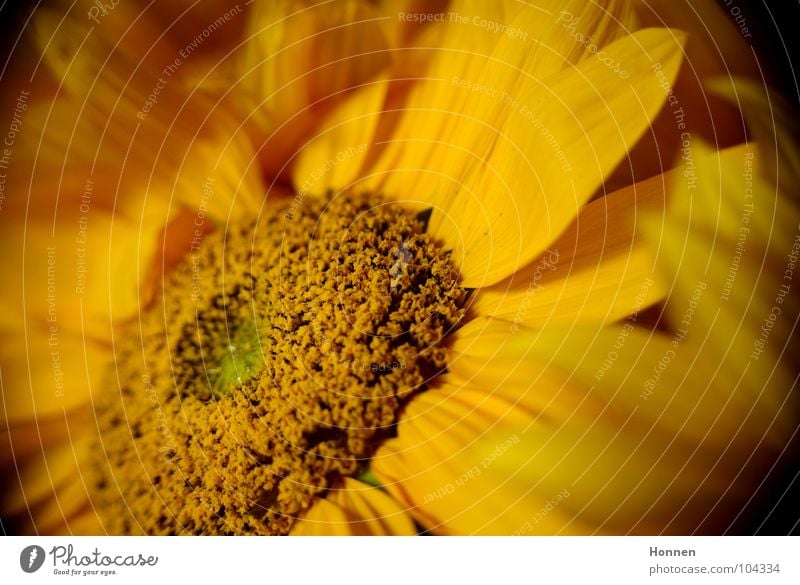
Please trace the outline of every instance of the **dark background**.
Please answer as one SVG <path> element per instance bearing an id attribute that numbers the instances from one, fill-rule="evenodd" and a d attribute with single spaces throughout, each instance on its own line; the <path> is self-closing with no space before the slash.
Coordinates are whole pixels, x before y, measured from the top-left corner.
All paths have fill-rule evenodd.
<path id="1" fill-rule="evenodd" d="M 798 56 L 798 39 L 797 28 L 800 23 L 800 0 L 735 0 L 730 7 L 721 0 L 716 1 L 730 17 L 730 8 L 734 5 L 739 7 L 752 35 L 751 42 L 762 66 L 770 71 L 773 87 L 800 109 L 800 60 Z M 736 533 L 777 535 L 786 534 L 800 535 L 800 438 L 796 438 L 791 448 L 780 461 L 783 470 L 772 475 L 771 480 L 760 490 L 756 499 L 744 512 L 736 528 Z"/>
<path id="2" fill-rule="evenodd" d="M 800 106 L 800 70 L 798 70 L 798 39 L 797 28 L 800 23 L 800 0 L 734 0 L 733 4 L 728 8 L 722 0 L 716 0 L 730 18 L 734 20 L 729 11 L 734 4 L 739 7 L 752 35 L 752 39 L 746 39 L 753 45 L 763 68 L 770 70 L 773 76 L 773 87 L 796 105 Z"/>

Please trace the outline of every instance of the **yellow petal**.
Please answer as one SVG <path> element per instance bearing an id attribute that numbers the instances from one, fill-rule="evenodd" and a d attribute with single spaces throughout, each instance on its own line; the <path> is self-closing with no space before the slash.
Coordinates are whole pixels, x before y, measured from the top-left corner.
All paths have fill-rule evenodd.
<path id="1" fill-rule="evenodd" d="M 436 206 L 456 189 L 488 156 L 523 87 L 522 77 L 539 80 L 580 59 L 586 50 L 586 45 L 577 41 L 578 35 L 593 36 L 595 43 L 603 44 L 619 33 L 619 28 L 608 24 L 628 11 L 616 2 L 607 11 L 594 5 L 575 1 L 566 3 L 546 3 L 526 8 L 515 2 L 474 3 L 457 1 L 443 18 L 441 34 L 431 55 L 431 63 L 424 78 L 418 80 L 403 108 L 403 113 L 371 176 L 365 178 L 364 187 L 400 199 L 417 198 Z M 566 34 L 569 25 L 576 34 Z"/>
<path id="2" fill-rule="evenodd" d="M 37 153 L 42 150 L 38 142 L 57 145 L 43 150 L 52 155 L 40 162 L 44 168 L 35 167 L 34 176 L 60 171 L 67 163 L 91 161 L 91 168 L 112 167 L 119 177 L 118 189 L 97 195 L 112 201 L 120 190 L 123 195 L 120 210 L 127 211 L 150 195 L 169 201 L 176 200 L 193 210 L 203 205 L 204 211 L 222 225 L 228 218 L 257 212 L 264 197 L 257 167 L 251 164 L 255 154 L 243 130 L 238 130 L 231 113 L 215 104 L 181 77 L 182 63 L 155 71 L 142 66 L 139 60 L 95 31 L 89 21 L 78 20 L 73 13 L 64 18 L 46 9 L 36 13 L 36 43 L 66 94 L 54 100 L 45 117 L 34 125 L 40 136 L 29 136 Z M 60 161 L 58 155 L 65 147 L 70 159 Z M 203 196 L 208 184 L 212 185 L 214 196 Z"/>
<path id="3" fill-rule="evenodd" d="M 47 447 L 42 444 L 42 451 L 34 456 L 16 460 L 16 468 L 21 470 L 18 477 L 12 481 L 2 503 L 2 514 L 14 524 L 21 533 L 56 534 L 99 534 L 98 519 L 91 509 L 90 496 L 87 490 L 85 479 L 87 470 L 83 467 L 89 459 L 88 451 L 93 443 L 89 428 L 79 430 L 73 429 L 68 439 Z"/>
<path id="4" fill-rule="evenodd" d="M 754 142 L 764 146 L 759 151 L 764 160 L 759 170 L 762 177 L 772 184 L 778 185 L 782 191 L 789 191 L 800 182 L 800 153 L 792 138 L 797 135 L 798 125 L 791 106 L 778 94 L 767 87 L 753 82 L 746 78 L 718 78 L 707 83 L 713 92 L 722 96 L 729 102 L 738 105 L 741 109 Z"/>
<path id="5" fill-rule="evenodd" d="M 501 100 L 476 92 L 461 90 L 453 81 L 479 74 L 478 80 L 496 87 L 512 89 L 526 51 L 526 45 L 470 24 L 473 18 L 481 18 L 494 23 L 511 23 L 517 10 L 512 3 L 500 2 L 479 5 L 467 2 L 457 2 L 436 26 L 440 29 L 425 77 L 418 80 L 403 106 L 403 112 L 381 157 L 365 184 L 365 188 L 397 198 L 420 198 L 425 201 L 436 196 L 439 189 L 453 185 L 451 175 L 461 173 L 481 155 L 474 150 L 479 140 L 484 142 L 483 149 L 488 148 L 493 139 L 492 125 L 498 112 L 505 110 Z M 482 105 L 485 109 L 476 120 L 472 118 Z M 460 133 L 460 143 L 452 135 Z M 449 14 L 458 15 L 458 20 L 453 20 Z"/>
<path id="6" fill-rule="evenodd" d="M 157 86 L 159 80 L 158 73 L 137 66 L 137 62 L 93 29 L 90 20 L 79 17 L 73 13 L 65 16 L 46 9 L 37 11 L 34 22 L 35 28 L 34 41 L 63 91 L 69 96 L 82 98 L 78 103 L 83 115 L 102 127 L 106 124 L 113 140 L 120 136 L 130 136 L 137 125 L 149 118 L 169 119 L 165 109 L 177 111 L 181 99 L 173 84 L 163 82 Z M 150 92 L 160 92 L 153 100 L 149 100 Z M 153 106 L 153 116 L 148 116 L 150 110 L 148 105 Z"/>
<path id="7" fill-rule="evenodd" d="M 205 75 L 208 71 L 197 63 L 199 60 L 213 69 L 219 67 L 220 62 L 241 40 L 248 16 L 249 5 L 211 2 L 199 3 L 189 0 L 175 0 L 167 3 L 155 3 L 148 6 L 148 17 L 151 11 L 155 30 L 150 33 L 160 37 L 165 37 L 171 49 L 171 58 L 161 62 L 161 67 L 177 57 L 181 57 L 181 66 L 191 70 L 186 75 L 198 76 Z M 128 9 L 141 15 L 142 7 L 132 6 Z M 130 23 L 132 19 L 128 17 L 122 21 Z M 107 16 L 102 19 L 104 27 Z M 181 54 L 181 49 L 188 58 Z M 210 32 L 207 37 L 205 29 Z M 88 3 L 92 0 L 81 0 Z"/>
<path id="8" fill-rule="evenodd" d="M 637 223 L 646 211 L 653 212 L 663 208 L 665 201 L 665 188 L 671 179 L 667 176 L 658 176 L 593 201 L 581 210 L 573 225 L 536 260 L 504 281 L 478 290 L 473 309 L 480 315 L 497 317 L 519 325 L 535 327 L 576 324 L 586 322 L 599 323 L 613 321 L 644 309 L 661 299 L 666 291 L 663 279 L 657 274 L 650 249 L 640 243 L 636 235 Z"/>
<path id="9" fill-rule="evenodd" d="M 236 100 L 259 144 L 263 144 L 262 161 L 268 171 L 278 173 L 305 141 L 323 113 L 344 96 L 347 91 L 369 80 L 390 63 L 388 47 L 374 9 L 369 3 L 358 0 L 348 0 L 344 2 L 318 4 L 288 1 L 257 3 L 250 8 L 243 52 L 235 73 Z"/>
<path id="10" fill-rule="evenodd" d="M 747 144 L 717 153 L 698 142 L 693 145 L 693 157 L 681 169 L 672 186 L 674 194 L 666 219 L 657 217 L 643 223 L 643 232 L 659 259 L 659 266 L 674 283 L 667 301 L 667 314 L 673 328 L 682 334 L 681 341 L 699 355 L 701 360 L 717 368 L 716 381 L 752 405 L 755 420 L 774 420 L 773 436 L 786 438 L 794 426 L 784 403 L 794 384 L 793 344 L 799 305 L 796 295 L 791 294 L 797 255 L 800 250 L 797 228 L 800 213 L 790 198 L 759 175 L 766 159 L 754 145 Z"/>
<path id="11" fill-rule="evenodd" d="M 543 489 L 536 491 L 512 478 L 513 474 L 498 475 L 496 463 L 517 449 L 525 419 L 511 400 L 444 383 L 440 388 L 426 392 L 415 399 L 408 408 L 398 430 L 398 437 L 387 442 L 376 454 L 372 467 L 384 486 L 398 501 L 402 502 L 427 530 L 436 534 L 523 534 L 532 532 L 525 525 L 541 511 L 552 508 L 551 500 L 560 501 L 564 498 L 563 487 L 551 493 Z M 537 532 L 557 533 L 565 529 L 566 519 L 559 510 L 540 515 Z M 565 532 L 582 532 L 581 527 L 573 526 Z M 484 441 L 485 437 L 492 437 L 491 442 Z"/>
<path id="12" fill-rule="evenodd" d="M 73 442 L 65 442 L 42 449 L 39 454 L 29 458 L 16 460 L 20 470 L 18 477 L 9 478 L 12 488 L 3 500 L 2 507 L 4 515 L 18 514 L 34 507 L 52 498 L 67 484 L 80 478 L 79 460 L 85 460 L 88 454 L 89 443 L 85 439 Z"/>
<path id="13" fill-rule="evenodd" d="M 44 450 L 50 449 L 73 436 L 78 436 L 86 432 L 94 426 L 94 418 L 88 401 L 71 410 L 56 412 L 48 416 L 37 415 L 35 419 L 19 417 L 17 422 L 10 425 L 5 420 L 5 414 L 0 409 L 0 459 L 0 466 L 8 466 L 13 467 L 15 461 L 21 461 L 26 460 L 32 456 L 37 457 Z"/>
<path id="14" fill-rule="evenodd" d="M 749 73 L 757 77 L 759 68 L 751 51 L 749 42 L 737 25 L 723 7 L 713 2 L 698 2 L 688 9 L 685 3 L 668 0 L 649 0 L 635 3 L 637 17 L 641 25 L 649 27 L 673 27 L 687 32 L 689 36 L 687 47 L 687 61 L 691 62 L 692 75 L 705 82 L 713 76 Z"/>
<path id="15" fill-rule="evenodd" d="M 140 230 L 131 222 L 120 216 L 115 218 L 99 209 L 76 207 L 64 211 L 55 225 L 33 220 L 27 225 L 6 226 L 0 237 L 3 246 L 11 253 L 6 268 L 24 276 L 24 286 L 5 288 L 0 294 L 0 305 L 18 323 L 26 322 L 28 326 L 46 333 L 53 327 L 60 331 L 86 335 L 92 340 L 107 340 L 112 320 L 122 320 L 132 317 L 144 304 L 139 293 L 145 282 L 145 273 L 157 255 L 161 228 L 158 224 L 143 225 Z"/>
<path id="16" fill-rule="evenodd" d="M 643 136 L 630 153 L 630 160 L 619 165 L 607 182 L 611 190 L 657 175 L 674 166 L 688 144 L 700 138 L 720 148 L 737 144 L 747 139 L 739 107 L 709 91 L 707 82 L 716 77 L 747 76 L 761 81 L 760 67 L 751 46 L 751 40 L 744 35 L 753 31 L 740 30 L 730 12 L 739 8 L 730 3 L 727 7 L 715 2 L 689 2 L 669 0 L 634 1 L 636 20 L 633 28 L 668 27 L 687 32 L 687 40 L 684 52 L 685 64 L 671 85 L 672 95 L 669 103 L 654 120 L 652 126 L 653 131 Z"/>
<path id="17" fill-rule="evenodd" d="M 25 335 L 16 330 L 5 335 L 0 343 L 0 365 L 2 369 L 2 403 L 0 407 L 0 424 L 4 428 L 34 424 L 38 416 L 45 419 L 58 415 L 63 422 L 67 413 L 88 404 L 93 393 L 99 391 L 107 357 L 105 348 L 78 335 L 56 329 L 54 332 L 29 328 Z"/>
<path id="18" fill-rule="evenodd" d="M 619 422 L 628 419 L 628 413 L 636 413 L 631 422 L 641 422 L 642 428 L 663 434 L 670 440 L 686 441 L 721 450 L 733 445 L 752 448 L 764 439 L 772 441 L 778 436 L 775 424 L 778 412 L 769 417 L 760 417 L 757 406 L 770 404 L 774 399 L 767 390 L 754 391 L 743 386 L 726 384 L 727 374 L 718 371 L 718 364 L 707 359 L 695 360 L 696 348 L 684 344 L 679 331 L 671 337 L 636 327 L 633 321 L 609 327 L 548 328 L 542 331 L 522 329 L 512 334 L 507 323 L 491 319 L 478 319 L 468 324 L 457 333 L 450 352 L 448 366 L 453 379 L 497 394 L 512 395 L 529 410 L 554 421 L 565 420 L 582 411 L 588 419 L 613 418 Z"/>
<path id="19" fill-rule="evenodd" d="M 465 287 L 476 288 L 498 282 L 535 258 L 560 235 L 648 126 L 667 97 L 651 67 L 657 63 L 667 80 L 674 79 L 680 64 L 681 33 L 664 29 L 650 29 L 635 33 L 610 45 L 601 52 L 545 82 L 531 82 L 501 130 L 501 136 L 486 163 L 486 168 L 445 203 L 444 213 L 432 215 L 428 230 L 455 247 L 455 259 L 461 266 Z"/>
<path id="20" fill-rule="evenodd" d="M 35 532 L 39 534 L 48 535 L 61 532 L 64 525 L 68 525 L 75 518 L 83 513 L 91 501 L 86 486 L 81 475 L 77 475 L 55 492 L 53 497 L 33 510 L 33 523 Z"/>
<path id="21" fill-rule="evenodd" d="M 391 142 L 403 113 L 407 108 L 406 97 L 417 79 L 424 78 L 431 58 L 436 58 L 438 51 L 433 48 L 441 44 L 443 38 L 441 22 L 447 17 L 438 8 L 445 9 L 447 1 L 438 2 L 434 5 L 416 0 L 403 0 L 403 2 L 382 2 L 375 6 L 388 43 L 392 48 L 392 63 L 391 68 L 347 93 L 343 103 L 335 107 L 308 143 L 303 146 L 294 165 L 293 182 L 297 191 L 322 193 L 329 189 L 373 189 L 374 179 L 368 175 L 360 176 L 358 171 L 367 171 Z M 423 14 L 431 18 L 430 22 L 413 20 L 410 15 Z M 353 182 L 358 178 L 362 180 L 357 185 Z"/>
<path id="22" fill-rule="evenodd" d="M 72 1 L 58 0 L 47 6 L 61 18 L 64 14 L 69 19 L 79 22 L 87 30 L 93 27 L 92 35 L 102 37 L 105 42 L 113 46 L 151 72 L 159 73 L 165 65 L 180 61 L 181 76 L 199 73 L 198 61 L 207 61 L 210 57 L 224 55 L 240 37 L 245 18 L 245 11 L 242 6 L 229 7 L 214 3 L 195 3 L 185 0 L 177 0 L 167 3 L 155 3 L 144 6 L 128 5 L 118 2 L 113 6 L 98 4 L 93 0 L 82 0 Z M 213 37 L 203 33 L 207 28 Z M 183 58 L 180 51 L 192 57 Z"/>
<path id="23" fill-rule="evenodd" d="M 336 108 L 309 144 L 304 147 L 293 169 L 293 181 L 296 191 L 301 195 L 321 195 L 330 190 L 349 188 L 361 169 L 368 154 L 369 149 L 373 147 L 373 139 L 383 111 L 389 83 L 387 79 L 379 79 L 353 91 L 353 96 Z"/>
<path id="24" fill-rule="evenodd" d="M 450 0 L 379 0 L 375 3 L 377 12 L 381 17 L 380 23 L 388 43 L 395 50 L 392 56 L 395 61 L 403 56 L 401 49 L 413 44 L 413 39 L 425 28 L 437 22 L 439 14 L 446 15 Z M 415 18 L 415 15 L 425 15 L 424 18 Z"/>
<path id="25" fill-rule="evenodd" d="M 601 420 L 587 425 L 566 423 L 562 425 L 535 424 L 520 432 L 518 449 L 509 450 L 508 457 L 499 458 L 493 472 L 497 479 L 506 478 L 524 494 L 524 489 L 549 494 L 565 494 L 557 510 L 563 518 L 563 524 L 556 534 L 575 532 L 587 534 L 667 534 L 718 533 L 726 528 L 739 510 L 763 469 L 752 466 L 744 471 L 748 478 L 735 485 L 735 471 L 728 470 L 723 480 L 718 465 L 697 456 L 682 445 L 665 441 L 657 435 L 633 431 L 624 420 L 607 423 Z M 473 448 L 479 450 L 497 439 L 489 435 Z M 547 527 L 535 524 L 529 529 L 534 533 L 547 534 Z"/>
<path id="26" fill-rule="evenodd" d="M 83 332 L 96 339 L 107 339 L 110 316 L 120 319 L 129 318 L 149 302 L 161 278 L 181 260 L 190 246 L 199 244 L 205 234 L 230 221 L 253 217 L 262 205 L 264 193 L 246 146 L 234 137 L 214 136 L 215 146 L 203 139 L 192 143 L 183 163 L 164 174 L 154 168 L 145 173 L 137 165 L 117 167 L 131 152 L 119 157 L 93 143 L 91 136 L 85 136 L 86 148 L 72 148 L 81 141 L 61 136 L 68 128 L 59 122 L 59 114 L 73 114 L 69 103 L 55 102 L 51 118 L 41 128 L 41 134 L 20 140 L 23 146 L 52 143 L 52 149 L 30 149 L 21 151 L 34 164 L 13 167 L 13 183 L 21 196 L 13 198 L 0 238 L 9 255 L 6 268 L 25 275 L 27 293 L 23 296 L 21 288 L 9 287 L 0 292 L 0 306 L 4 306 L 3 318 L 45 319 L 48 308 L 48 284 L 54 284 L 59 308 L 59 327 Z M 92 159 L 99 152 L 107 153 L 94 166 Z M 180 195 L 181 203 L 174 203 L 173 192 Z"/>
<path id="27" fill-rule="evenodd" d="M 733 388 L 720 384 L 715 365 L 696 360 L 693 348 L 673 345 L 674 338 L 625 325 L 608 328 L 509 332 L 507 323 L 477 319 L 460 331 L 451 351 L 449 376 L 452 382 L 502 400 L 528 416 L 521 422 L 495 408 L 482 417 L 480 408 L 447 416 L 442 414 L 459 406 L 456 400 L 426 392 L 412 404 L 399 429 L 398 439 L 376 457 L 373 467 L 386 488 L 405 495 L 407 504 L 421 506 L 430 521 L 463 531 L 517 532 L 690 533 L 723 530 L 745 503 L 781 450 L 774 447 L 774 420 L 754 414 L 754 396 L 741 387 Z M 520 507 L 534 501 L 534 508 L 505 511 L 500 502 L 475 509 L 469 502 L 495 490 Z M 569 494 L 557 507 L 560 526 L 545 528 L 540 511 L 564 490 Z M 523 530 L 518 526 L 538 515 L 538 521 Z M 495 450 L 510 438 L 515 445 Z M 448 469 L 458 461 L 457 471 Z"/>
<path id="28" fill-rule="evenodd" d="M 86 114 L 80 102 L 65 97 L 49 102 L 34 102 L 25 114 L 25 131 L 16 143 L 14 160 L 9 175 L 9 182 L 20 195 L 11 201 L 11 208 L 18 217 L 35 217 L 51 224 L 54 216 L 60 216 L 65 223 L 72 221 L 72 216 L 64 221 L 64 213 L 75 214 L 83 204 L 85 210 L 101 210 L 105 213 L 121 214 L 129 219 L 164 224 L 176 207 L 170 204 L 170 194 L 163 192 L 158 196 L 147 196 L 155 180 L 147 178 L 149 171 L 131 161 L 137 158 L 138 149 L 131 152 L 110 139 L 98 123 Z"/>
<path id="29" fill-rule="evenodd" d="M 408 536 L 418 534 L 413 522 L 402 508 L 380 489 L 372 487 L 350 478 L 345 478 L 340 487 L 332 489 L 326 498 L 317 501 L 302 519 L 298 520 L 292 531 L 292 535 L 309 536 L 336 535 L 403 535 Z"/>
<path id="30" fill-rule="evenodd" d="M 85 174 L 84 179 L 92 174 L 91 165 L 102 167 L 107 165 L 122 166 L 124 153 L 118 148 L 101 148 L 98 129 L 91 117 L 85 115 L 80 103 L 67 99 L 59 99 L 51 102 L 45 101 L 31 103 L 25 115 L 25 130 L 17 144 L 14 167 L 18 166 L 20 160 L 34 162 L 38 165 L 47 165 L 60 170 L 62 166 L 68 171 L 77 166 L 81 166 Z"/>

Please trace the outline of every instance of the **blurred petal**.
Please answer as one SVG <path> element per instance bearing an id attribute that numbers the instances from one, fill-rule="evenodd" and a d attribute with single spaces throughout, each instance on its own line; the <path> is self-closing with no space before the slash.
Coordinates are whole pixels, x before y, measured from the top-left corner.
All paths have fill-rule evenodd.
<path id="1" fill-rule="evenodd" d="M 59 332 L 57 326 L 54 332 L 34 329 L 30 327 L 26 335 L 20 330 L 5 331 L 0 346 L 0 360 L 3 387 L 0 423 L 4 426 L 34 425 L 40 416 L 45 422 L 51 416 L 59 415 L 62 421 L 68 411 L 89 404 L 93 393 L 101 389 L 102 372 L 107 360 L 107 348 L 66 331 Z"/>
<path id="2" fill-rule="evenodd" d="M 126 212 L 149 192 L 157 191 L 164 202 L 175 200 L 191 208 L 197 208 L 202 202 L 199 194 L 207 182 L 214 183 L 215 199 L 208 204 L 210 216 L 221 224 L 229 216 L 258 212 L 263 196 L 258 170 L 252 166 L 253 153 L 247 137 L 237 129 L 229 113 L 217 107 L 200 92 L 195 92 L 180 78 L 180 66 L 155 72 L 141 66 L 138 60 L 96 32 L 95 28 L 71 15 L 63 17 L 49 10 L 40 10 L 36 16 L 36 41 L 66 94 L 50 106 L 38 105 L 34 135 L 25 138 L 35 146 L 26 149 L 36 155 L 32 173 L 36 177 L 55 169 L 59 172 L 75 164 L 112 168 L 120 177 L 117 189 L 102 193 L 106 204 L 120 192 L 123 196 L 121 209 Z M 47 157 L 40 160 L 41 140 Z M 134 197 L 133 205 L 125 200 Z"/>
<path id="3" fill-rule="evenodd" d="M 699 143 L 694 146 L 693 159 L 682 168 L 672 185 L 674 193 L 666 219 L 654 217 L 643 223 L 643 233 L 658 256 L 660 269 L 675 281 L 667 302 L 667 313 L 672 325 L 703 360 L 719 369 L 716 378 L 721 387 L 736 390 L 750 400 L 756 418 L 777 419 L 774 432 L 785 439 L 791 428 L 786 409 L 776 417 L 795 382 L 797 352 L 793 343 L 800 309 L 797 296 L 790 293 L 800 241 L 797 230 L 799 211 L 793 202 L 760 175 L 766 159 L 755 145 L 747 144 L 722 151 L 713 151 Z"/>
<path id="4" fill-rule="evenodd" d="M 634 2 L 636 28 L 667 27 L 683 31 L 688 35 L 684 50 L 684 65 L 668 88 L 671 92 L 670 104 L 653 120 L 651 132 L 646 132 L 629 153 L 629 159 L 620 164 L 606 182 L 610 191 L 655 176 L 673 168 L 679 161 L 687 142 L 700 138 L 721 148 L 740 143 L 746 138 L 740 111 L 726 100 L 708 91 L 707 81 L 719 76 L 746 76 L 761 81 L 762 72 L 745 30 L 739 30 L 731 15 L 727 13 L 736 7 L 732 4 L 726 7 L 717 2 L 684 0 L 638 0 Z"/>
<path id="5" fill-rule="evenodd" d="M 3 516 L 18 524 L 24 533 L 57 534 L 69 532 L 71 523 L 76 522 L 71 533 L 101 533 L 95 528 L 91 528 L 86 522 L 94 515 L 90 510 L 90 497 L 85 484 L 86 463 L 89 459 L 88 450 L 92 446 L 89 436 L 84 432 L 59 445 L 43 447 L 42 451 L 25 459 L 17 460 L 19 475 L 10 481 L 1 506 Z"/>
<path id="6" fill-rule="evenodd" d="M 378 452 L 372 467 L 385 487 L 437 531 L 459 533 L 683 533 L 723 531 L 777 454 L 769 446 L 773 421 L 752 415 L 753 393 L 719 385 L 713 367 L 695 359 L 691 347 L 675 349 L 669 337 L 624 325 L 600 330 L 581 328 L 540 332 L 525 330 L 510 336 L 507 324 L 493 320 L 476 320 L 463 329 L 452 349 L 450 380 L 454 389 L 447 395 L 425 392 L 411 404 L 395 439 Z M 505 406 L 484 407 L 491 399 Z M 555 510 L 547 507 L 563 493 Z"/>
<path id="7" fill-rule="evenodd" d="M 719 78 L 709 82 L 710 89 L 741 109 L 752 137 L 756 143 L 764 145 L 759 151 L 765 162 L 759 168 L 760 174 L 769 182 L 784 191 L 790 190 L 800 183 L 800 153 L 793 141 L 798 134 L 798 123 L 791 107 L 781 95 L 746 78 Z"/>
<path id="8" fill-rule="evenodd" d="M 283 0 L 253 4 L 248 18 L 244 50 L 235 73 L 237 106 L 245 115 L 262 155 L 262 163 L 269 172 L 277 174 L 307 138 L 323 113 L 344 96 L 347 91 L 362 84 L 379 73 L 390 63 L 390 56 L 377 13 L 369 3 L 358 0 L 314 4 L 300 1 Z"/>

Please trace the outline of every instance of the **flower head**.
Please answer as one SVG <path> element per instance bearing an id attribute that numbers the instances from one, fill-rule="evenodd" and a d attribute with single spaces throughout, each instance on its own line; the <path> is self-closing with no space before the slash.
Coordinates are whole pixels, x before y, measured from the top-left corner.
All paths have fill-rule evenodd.
<path id="1" fill-rule="evenodd" d="M 781 291 L 781 256 L 796 230 L 798 211 L 783 195 L 794 178 L 763 177 L 753 143 L 734 145 L 746 132 L 736 128 L 710 148 L 699 139 L 709 118 L 687 121 L 689 107 L 705 90 L 683 80 L 694 37 L 667 25 L 645 26 L 656 14 L 624 2 L 453 3 L 425 12 L 414 1 L 396 6 L 355 1 L 321 6 L 289 1 L 192 14 L 108 12 L 96 28 L 57 12 L 37 14 L 35 37 L 60 89 L 33 105 L 13 184 L 29 184 L 27 204 L 15 201 L 3 239 L 20 250 L 24 286 L 1 298 L 7 306 L 2 361 L 9 458 L 24 464 L 2 512 L 19 518 L 28 510 L 34 530 L 123 534 L 465 534 L 719 532 L 730 528 L 788 442 L 796 424 L 787 407 L 791 385 L 790 364 L 778 350 L 791 340 L 797 308 Z M 764 108 L 759 92 L 743 81 L 732 92 L 748 96 L 755 112 Z M 780 162 L 794 155 L 788 138 L 772 136 Z M 149 26 L 172 18 L 184 25 L 157 37 Z M 38 433 L 45 457 L 19 446 Z M 744 200 L 729 168 L 745 169 Z M 769 331 L 760 345 L 751 339 L 763 317 Z M 26 360 L 14 364 L 19 347 L 4 340 L 25 339 Z M 129 22 L 149 35 L 129 35 Z"/>

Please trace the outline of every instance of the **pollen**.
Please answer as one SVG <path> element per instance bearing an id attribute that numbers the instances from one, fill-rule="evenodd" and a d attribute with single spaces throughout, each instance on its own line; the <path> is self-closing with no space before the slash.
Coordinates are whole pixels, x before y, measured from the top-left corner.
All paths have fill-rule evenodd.
<path id="1" fill-rule="evenodd" d="M 450 256 L 425 231 L 425 219 L 376 196 L 345 193 L 317 199 L 308 197 L 290 206 L 273 205 L 267 214 L 250 224 L 232 227 L 209 236 L 164 283 L 162 296 L 115 345 L 115 359 L 108 378 L 111 389 L 98 403 L 99 436 L 91 478 L 95 504 L 110 534 L 287 534 L 297 520 L 342 477 L 363 474 L 380 442 L 394 435 L 404 405 L 446 370 L 444 341 L 463 317 L 466 294 Z"/>

